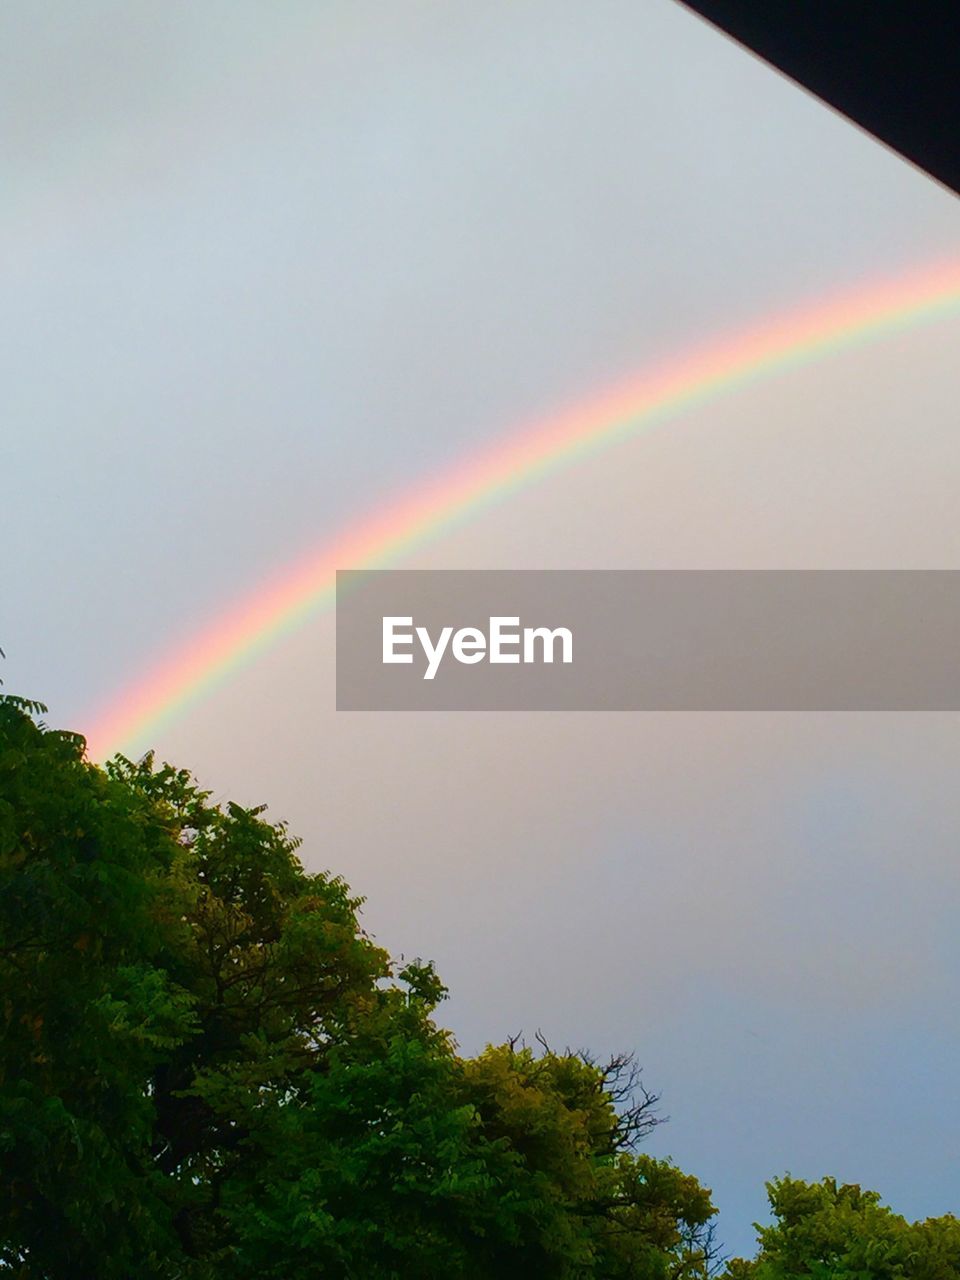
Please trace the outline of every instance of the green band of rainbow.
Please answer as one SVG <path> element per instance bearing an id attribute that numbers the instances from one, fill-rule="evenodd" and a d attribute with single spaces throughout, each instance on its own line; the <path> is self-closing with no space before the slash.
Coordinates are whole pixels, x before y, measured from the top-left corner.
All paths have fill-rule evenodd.
<path id="1" fill-rule="evenodd" d="M 960 311 L 960 263 L 951 260 L 771 319 L 733 338 L 683 355 L 665 366 L 547 420 L 514 433 L 357 522 L 261 586 L 113 700 L 94 717 L 87 736 L 91 755 L 99 759 L 114 751 L 142 746 L 151 735 L 283 636 L 295 630 L 333 600 L 336 568 L 382 568 L 486 507 L 551 472 L 740 386 L 867 341 Z"/>

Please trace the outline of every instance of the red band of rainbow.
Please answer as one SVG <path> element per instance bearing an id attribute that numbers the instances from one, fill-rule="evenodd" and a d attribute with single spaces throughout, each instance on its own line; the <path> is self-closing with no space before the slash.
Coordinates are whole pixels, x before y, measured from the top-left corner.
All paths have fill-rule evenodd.
<path id="1" fill-rule="evenodd" d="M 296 629 L 333 600 L 336 568 L 380 568 L 395 563 L 411 550 L 544 475 L 748 383 L 862 343 L 960 311 L 960 263 L 951 260 L 772 319 L 724 341 L 686 353 L 670 363 L 545 421 L 515 432 L 354 523 L 264 583 L 102 708 L 88 728 L 88 747 L 93 758 L 143 745 L 151 735 L 283 636 Z"/>

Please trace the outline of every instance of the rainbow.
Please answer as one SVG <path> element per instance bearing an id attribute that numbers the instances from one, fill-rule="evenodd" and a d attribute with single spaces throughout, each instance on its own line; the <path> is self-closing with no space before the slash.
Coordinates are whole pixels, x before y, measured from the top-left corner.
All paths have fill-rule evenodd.
<path id="1" fill-rule="evenodd" d="M 545 420 L 514 432 L 356 522 L 260 586 L 121 693 L 94 717 L 87 734 L 88 749 L 94 758 L 138 745 L 285 635 L 291 633 L 333 602 L 336 568 L 377 568 L 392 565 L 417 547 L 545 475 L 745 385 L 845 349 L 960 311 L 960 262 L 950 260 L 770 319 L 733 337 L 686 353 L 664 366 Z"/>

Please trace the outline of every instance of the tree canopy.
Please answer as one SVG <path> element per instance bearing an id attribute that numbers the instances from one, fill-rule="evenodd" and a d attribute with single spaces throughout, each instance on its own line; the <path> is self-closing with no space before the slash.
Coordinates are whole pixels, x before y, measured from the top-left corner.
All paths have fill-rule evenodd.
<path id="1" fill-rule="evenodd" d="M 430 963 L 395 965 L 360 925 L 361 900 L 336 875 L 306 871 L 284 824 L 268 822 L 262 809 L 215 804 L 184 769 L 118 757 L 101 769 L 86 758 L 83 737 L 45 727 L 40 705 L 4 695 L 0 710 L 0 1272 L 27 1280 L 215 1280 L 314 1280 L 488 1280 L 704 1280 L 721 1272 L 710 1193 L 694 1177 L 637 1149 L 659 1117 L 630 1054 L 599 1062 L 585 1052 L 554 1051 L 538 1033 L 532 1046 L 512 1038 L 469 1059 L 434 1019 L 446 991 Z M 950 1215 L 912 1224 L 885 1206 L 876 1193 L 827 1178 L 812 1185 L 786 1176 L 768 1184 L 772 1222 L 758 1226 L 758 1254 L 726 1263 L 725 1280 L 955 1280 L 960 1274 L 960 1221 Z"/>
<path id="2" fill-rule="evenodd" d="M 774 1222 L 769 1226 L 758 1226 L 759 1251 L 756 1260 L 731 1262 L 727 1272 L 729 1280 L 953 1280 L 960 1276 L 960 1221 L 951 1215 L 911 1223 L 881 1203 L 879 1195 L 854 1184 L 839 1184 L 831 1177 L 814 1184 L 783 1176 L 768 1183 L 768 1194 Z"/>
<path id="3" fill-rule="evenodd" d="M 713 1205 L 695 1178 L 635 1148 L 656 1121 L 656 1097 L 643 1090 L 630 1056 L 599 1063 L 588 1055 L 509 1041 L 466 1059 L 433 1016 L 446 991 L 429 963 L 396 966 L 360 926 L 358 900 L 338 876 L 306 871 L 283 824 L 267 822 L 262 810 L 215 804 L 184 770 L 118 757 L 103 769 L 85 759 L 83 738 L 44 726 L 38 705 L 7 697 L 0 701 L 0 1090 L 0 1268 L 20 1277 L 364 1277 L 634 1277 L 644 1280 L 701 1276 L 708 1271 Z"/>

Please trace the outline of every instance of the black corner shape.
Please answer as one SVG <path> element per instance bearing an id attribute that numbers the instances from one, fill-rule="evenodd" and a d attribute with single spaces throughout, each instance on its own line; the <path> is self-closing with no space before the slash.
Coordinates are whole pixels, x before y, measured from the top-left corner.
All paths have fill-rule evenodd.
<path id="1" fill-rule="evenodd" d="M 960 193 L 960 0 L 679 0 L 955 192 Z"/>

